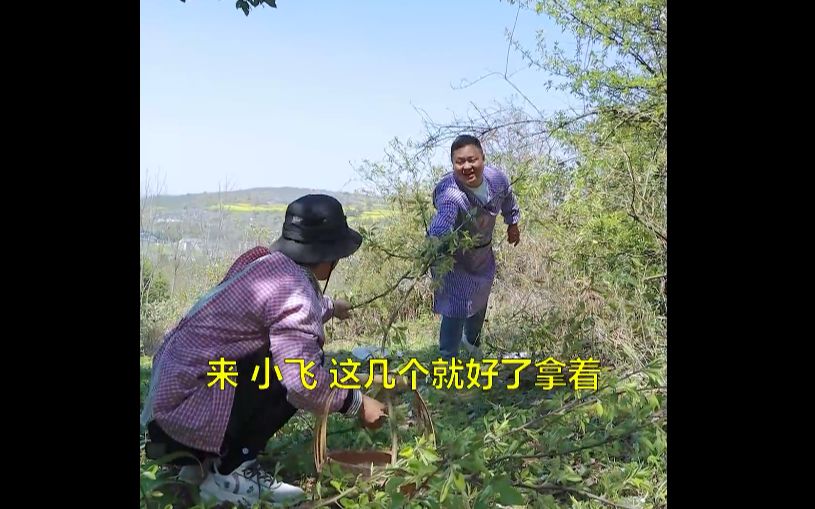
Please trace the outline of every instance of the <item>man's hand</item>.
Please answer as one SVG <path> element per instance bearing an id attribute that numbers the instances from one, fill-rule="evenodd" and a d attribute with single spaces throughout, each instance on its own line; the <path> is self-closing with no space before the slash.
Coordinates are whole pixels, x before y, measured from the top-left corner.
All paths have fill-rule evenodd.
<path id="1" fill-rule="evenodd" d="M 351 304 L 345 300 L 339 299 L 334 301 L 334 307 L 333 316 L 341 320 L 345 320 L 350 318 L 351 314 L 350 310 Z"/>
<path id="2" fill-rule="evenodd" d="M 360 419 L 364 427 L 371 429 L 377 429 L 381 426 L 383 419 L 387 414 L 385 409 L 385 405 L 377 400 L 366 395 L 362 395 L 362 403 L 360 411 Z"/>
<path id="3" fill-rule="evenodd" d="M 507 231 L 507 239 L 510 244 L 517 246 L 520 240 L 520 234 L 519 229 L 517 223 L 508 226 Z"/>

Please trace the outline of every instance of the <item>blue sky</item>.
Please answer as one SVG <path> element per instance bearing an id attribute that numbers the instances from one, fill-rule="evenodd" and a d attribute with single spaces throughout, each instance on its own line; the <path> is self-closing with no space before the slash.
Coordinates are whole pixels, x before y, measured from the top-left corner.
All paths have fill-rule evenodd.
<path id="1" fill-rule="evenodd" d="M 220 184 L 235 189 L 272 186 L 293 186 L 339 191 L 357 188 L 353 166 L 365 159 L 379 160 L 391 138 L 420 138 L 424 130 L 417 107 L 439 122 L 472 111 L 471 101 L 481 108 L 509 98 L 515 93 L 500 77 L 490 78 L 463 90 L 453 89 L 464 80 L 474 80 L 491 71 L 503 71 L 507 52 L 506 30 L 511 29 L 518 7 L 501 0 L 429 0 L 406 2 L 375 0 L 278 0 L 278 9 L 257 8 L 247 17 L 228 0 L 141 0 L 140 85 L 140 163 L 142 192 L 147 178 L 162 180 L 164 193 L 177 194 L 217 190 Z M 517 73 L 512 80 L 545 112 L 565 106 L 567 98 L 542 87 L 548 76 L 529 69 Z M 544 17 L 522 9 L 515 34 L 528 48 L 534 44 L 535 30 L 544 29 L 552 38 L 559 35 L 558 29 Z M 509 71 L 526 68 L 519 54 L 511 52 Z"/>

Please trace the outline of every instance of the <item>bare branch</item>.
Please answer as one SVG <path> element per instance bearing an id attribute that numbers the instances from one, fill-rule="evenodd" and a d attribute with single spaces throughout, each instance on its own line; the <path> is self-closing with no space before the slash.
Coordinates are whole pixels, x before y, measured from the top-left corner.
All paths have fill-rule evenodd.
<path id="1" fill-rule="evenodd" d="M 623 148 L 621 149 L 626 159 L 628 172 L 632 183 L 632 193 L 630 207 L 631 210 L 635 215 L 637 212 L 635 204 L 635 199 L 637 194 L 636 189 L 636 181 L 630 159 L 630 157 L 626 150 Z"/>
<path id="2" fill-rule="evenodd" d="M 520 11 L 522 5 L 519 1 L 518 8 L 512 30 L 509 39 L 506 58 L 504 76 L 506 77 L 508 72 L 508 68 L 509 60 L 510 50 L 513 44 L 514 35 Z"/>
<path id="3" fill-rule="evenodd" d="M 368 237 L 367 241 L 368 245 L 373 249 L 380 251 L 390 258 L 393 258 L 407 260 L 414 260 L 416 256 L 399 255 L 401 254 L 394 253 L 372 239 Z"/>
<path id="4" fill-rule="evenodd" d="M 520 2 L 518 8 L 512 30 L 509 37 L 505 65 L 504 73 L 495 72 L 491 72 L 484 75 L 474 81 L 469 82 L 465 85 L 460 86 L 460 88 L 467 88 L 489 77 L 495 76 L 499 76 L 511 86 L 535 111 L 540 118 L 544 117 L 543 113 L 540 110 L 520 89 L 510 78 L 508 68 L 510 51 L 514 44 L 514 34 L 518 19 L 521 7 Z M 461 83 L 466 83 L 466 80 L 462 80 Z"/>
<path id="5" fill-rule="evenodd" d="M 458 87 L 451 85 L 452 88 L 457 89 L 461 89 L 468 88 L 489 77 L 496 76 L 503 77 L 504 74 L 494 71 L 481 76 L 474 81 L 468 81 L 462 78 L 461 83 Z"/>
<path id="6" fill-rule="evenodd" d="M 402 275 L 396 283 L 380 294 L 365 301 L 361 303 L 352 306 L 348 309 L 351 310 L 366 306 L 371 303 L 379 299 L 384 297 L 394 291 L 399 285 L 403 280 L 410 279 L 410 269 L 404 274 Z"/>
<path id="7" fill-rule="evenodd" d="M 636 183 L 629 155 L 623 148 L 622 150 L 625 156 L 630 177 L 632 181 L 632 187 L 631 210 L 627 213 L 630 217 L 644 226 L 666 243 L 667 243 L 667 235 L 657 228 L 649 221 L 645 218 L 641 217 L 640 213 L 636 210 L 634 201 L 636 194 Z"/>
<path id="8" fill-rule="evenodd" d="M 531 485 L 523 483 L 516 483 L 514 486 L 536 491 L 540 493 L 555 492 L 563 492 L 572 493 L 603 503 L 612 507 L 623 509 L 635 509 L 632 507 L 612 502 L 602 497 L 593 494 L 587 491 L 571 487 L 545 483 L 540 485 Z"/>
<path id="9" fill-rule="evenodd" d="M 539 117 L 543 118 L 544 116 L 543 114 L 537 107 L 518 87 L 506 76 L 504 76 L 504 80 L 530 105 L 536 112 L 539 116 Z"/>
<path id="10" fill-rule="evenodd" d="M 624 432 L 616 435 L 609 434 L 606 438 L 564 450 L 552 450 L 536 454 L 520 455 L 508 455 L 497 458 L 488 462 L 492 465 L 510 459 L 536 459 L 559 456 L 573 453 L 601 446 L 613 441 L 621 440 L 630 436 L 652 425 L 660 423 L 664 420 L 662 413 L 658 413 L 649 421 Z M 648 392 L 658 390 L 666 390 L 666 386 L 645 389 L 643 392 Z"/>

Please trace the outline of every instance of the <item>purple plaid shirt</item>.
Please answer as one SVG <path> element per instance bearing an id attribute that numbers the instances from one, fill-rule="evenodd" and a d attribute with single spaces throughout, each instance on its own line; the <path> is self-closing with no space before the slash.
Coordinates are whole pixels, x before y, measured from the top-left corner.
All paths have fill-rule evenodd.
<path id="1" fill-rule="evenodd" d="M 166 337 L 153 359 L 153 377 L 142 423 L 154 419 L 169 436 L 181 443 L 200 450 L 219 453 L 231 411 L 235 388 L 227 382 L 221 390 L 220 383 L 207 387 L 215 379 L 207 372 L 218 371 L 208 362 L 223 359 L 233 362 L 266 346 L 271 350 L 269 377 L 275 377 L 273 365 L 279 367 L 289 402 L 297 408 L 320 413 L 329 397 L 333 397 L 330 412 L 340 411 L 349 390 L 329 388 L 332 376 L 322 364 L 324 337 L 323 325 L 333 314 L 333 302 L 322 294 L 312 274 L 281 253 L 258 247 L 243 254 L 233 265 L 222 282 L 201 299 Z M 310 371 L 315 377 L 306 377 L 306 384 L 318 383 L 311 391 L 302 385 L 299 364 L 284 363 L 284 359 L 303 359 L 306 363 L 315 362 Z M 360 391 L 354 391 L 352 403 L 345 415 L 358 414 L 361 400 Z M 264 366 L 260 366 L 255 384 L 264 382 Z"/>
<path id="2" fill-rule="evenodd" d="M 452 270 L 444 275 L 441 286 L 435 291 L 433 312 L 452 318 L 467 318 L 486 308 L 496 271 L 495 259 L 491 244 L 492 236 L 498 213 L 502 215 L 506 225 L 519 223 L 520 211 L 506 175 L 496 167 L 485 165 L 483 176 L 489 190 L 489 198 L 486 205 L 482 205 L 469 188 L 456 180 L 453 171 L 444 176 L 434 189 L 433 202 L 437 212 L 429 226 L 428 236 L 440 236 L 457 228 L 466 229 L 472 235 L 481 235 L 476 243 L 478 247 L 465 252 L 459 250 L 454 255 L 455 262 Z M 474 218 L 462 226 L 473 207 L 475 211 Z"/>

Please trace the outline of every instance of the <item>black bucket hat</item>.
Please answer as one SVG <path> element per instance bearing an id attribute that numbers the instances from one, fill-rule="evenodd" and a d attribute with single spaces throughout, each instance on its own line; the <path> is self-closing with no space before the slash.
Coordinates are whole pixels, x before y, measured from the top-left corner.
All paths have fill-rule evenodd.
<path id="1" fill-rule="evenodd" d="M 282 230 L 282 235 L 269 247 L 273 251 L 280 251 L 296 262 L 304 264 L 312 264 L 335 261 L 353 254 L 361 246 L 362 238 L 358 232 L 348 227 L 347 220 L 340 202 L 331 196 L 320 194 L 309 194 L 298 199 L 288 205 Z"/>

